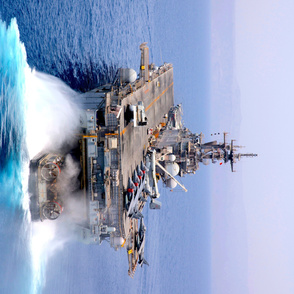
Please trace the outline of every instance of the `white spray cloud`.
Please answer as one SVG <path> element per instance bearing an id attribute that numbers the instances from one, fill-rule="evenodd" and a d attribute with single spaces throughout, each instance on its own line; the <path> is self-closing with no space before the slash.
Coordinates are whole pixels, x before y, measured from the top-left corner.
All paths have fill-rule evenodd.
<path id="1" fill-rule="evenodd" d="M 65 145 L 72 146 L 77 141 L 76 137 L 79 127 L 80 111 L 76 102 L 77 94 L 59 79 L 49 75 L 32 70 L 27 65 L 26 72 L 26 110 L 25 114 L 26 128 L 26 144 L 30 159 L 40 152 L 52 151 L 59 152 Z M 45 283 L 46 266 L 49 258 L 58 251 L 62 249 L 65 244 L 73 239 L 74 228 L 70 219 L 66 217 L 67 212 L 63 214 L 55 221 L 51 221 L 47 220 L 43 222 L 31 223 L 31 245 L 32 265 L 34 274 L 33 283 L 33 292 L 38 294 Z M 59 189 L 62 194 L 65 203 L 71 203 L 71 199 L 72 195 L 77 188 L 78 183 L 77 178 L 80 171 L 79 164 L 73 160 L 71 156 L 67 156 L 65 167 L 58 181 Z M 28 210 L 29 204 L 29 195 L 23 203 L 24 207 Z M 27 172 L 23 177 L 28 178 Z M 71 209 L 65 208 L 65 212 Z M 25 188 L 27 191 L 27 184 Z M 26 167 L 29 168 L 27 163 Z"/>
<path id="2" fill-rule="evenodd" d="M 80 113 L 79 109 L 74 101 L 77 96 L 77 93 L 71 89 L 64 83 L 60 80 L 50 75 L 38 72 L 27 67 L 26 72 L 26 89 L 27 109 L 26 113 L 27 135 L 27 145 L 30 158 L 34 156 L 39 152 L 43 150 L 57 150 L 65 144 L 70 144 L 74 142 L 74 135 L 78 130 Z"/>
<path id="3" fill-rule="evenodd" d="M 67 240 L 64 238 L 55 238 L 58 234 L 58 227 L 56 222 L 50 221 L 46 221 L 41 223 L 32 223 L 31 249 L 32 259 L 32 266 L 34 275 L 33 280 L 33 293 L 39 293 L 41 288 L 45 287 L 46 277 L 45 279 L 46 267 L 49 258 L 57 251 L 62 249 Z"/>
<path id="4" fill-rule="evenodd" d="M 66 197 L 70 197 L 73 192 L 78 188 L 79 184 L 77 179 L 81 169 L 79 163 L 73 159 L 71 155 L 69 153 L 65 158 L 65 167 L 63 168 L 61 173 L 57 180 L 57 184 L 59 192 Z"/>
<path id="5" fill-rule="evenodd" d="M 57 187 L 59 192 L 62 197 L 62 203 L 64 207 L 64 211 L 60 217 L 59 217 L 58 221 L 62 222 L 61 225 L 64 228 L 69 232 L 73 229 L 69 227 L 74 223 L 81 223 L 84 219 L 86 211 L 85 202 L 85 197 L 83 191 L 79 190 L 79 185 L 78 176 L 81 170 L 79 163 L 73 159 L 71 155 L 67 154 L 65 161 L 65 168 L 63 168 L 61 173 L 57 181 Z"/>

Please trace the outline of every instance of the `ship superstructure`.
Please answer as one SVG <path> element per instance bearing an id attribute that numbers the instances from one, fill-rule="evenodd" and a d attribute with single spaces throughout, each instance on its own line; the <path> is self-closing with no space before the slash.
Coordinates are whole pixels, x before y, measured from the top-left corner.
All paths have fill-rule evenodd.
<path id="1" fill-rule="evenodd" d="M 182 126 L 181 118 L 182 112 L 182 105 L 178 105 L 171 108 L 168 115 L 168 122 L 165 127 L 162 128 L 157 138 L 152 142 L 152 146 L 160 151 L 161 154 L 172 154 L 176 157 L 174 161 L 179 165 L 179 175 L 183 176 L 186 174 L 193 174 L 200 168 L 199 164 L 208 165 L 210 162 L 214 164 L 218 162 L 231 163 L 231 172 L 235 171 L 233 167 L 237 160 L 239 160 L 243 157 L 254 157 L 258 154 L 249 153 L 251 154 L 237 153 L 238 149 L 242 147 L 242 146 L 233 145 L 235 140 L 231 140 L 228 144 L 227 139 L 228 133 L 224 133 L 223 143 L 219 143 L 215 141 L 204 143 L 203 134 L 194 134 L 187 128 Z"/>
<path id="2" fill-rule="evenodd" d="M 79 181 L 80 185 L 79 197 L 85 208 L 80 222 L 75 224 L 76 235 L 80 241 L 89 244 L 99 244 L 106 239 L 115 250 L 124 247 L 127 251 L 129 266 L 129 275 L 133 276 L 138 264 L 149 264 L 144 258 L 145 234 L 146 228 L 143 222 L 143 208 L 148 201 L 150 209 L 160 209 L 161 205 L 157 198 L 160 196 L 157 184 L 161 178 L 167 187 L 174 188 L 177 184 L 186 190 L 174 176 L 194 173 L 199 168 L 199 164 L 218 161 L 231 162 L 232 168 L 235 160 L 248 155 L 236 153 L 237 146 L 233 146 L 233 141 L 228 144 L 224 134 L 224 142 L 220 144 L 216 142 L 203 143 L 203 135 L 191 133 L 182 123 L 182 105 L 174 106 L 173 81 L 173 66 L 167 63 L 159 67 L 149 63 L 149 50 L 145 42 L 140 46 L 141 54 L 140 75 L 131 69 L 119 69 L 114 81 L 80 95 L 79 102 L 82 106 L 80 118 L 80 129 L 77 133 L 78 148 L 61 153 L 41 153 L 31 161 L 30 186 L 32 220 L 56 220 L 63 210 L 63 200 L 59 176 L 66 167 L 66 156 L 73 154 L 80 167 Z"/>

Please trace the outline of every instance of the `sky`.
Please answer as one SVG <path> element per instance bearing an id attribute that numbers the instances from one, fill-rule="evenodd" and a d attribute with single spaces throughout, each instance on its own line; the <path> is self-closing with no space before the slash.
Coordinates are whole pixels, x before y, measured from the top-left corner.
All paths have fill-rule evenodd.
<path id="1" fill-rule="evenodd" d="M 237 138 L 240 145 L 246 145 L 245 151 L 259 153 L 257 158 L 244 160 L 236 164 L 237 173 L 231 174 L 220 167 L 213 169 L 212 174 L 214 185 L 211 197 L 212 201 L 211 212 L 212 293 L 294 293 L 293 274 L 294 270 L 293 205 L 292 165 L 294 160 L 291 155 L 293 117 L 292 113 L 294 104 L 293 98 L 294 90 L 293 78 L 294 60 L 294 38 L 292 32 L 293 24 L 294 2 L 285 0 L 280 1 L 244 0 L 233 1 L 225 0 L 220 4 L 212 0 L 211 52 L 211 127 L 212 131 L 229 131 L 232 139 Z"/>

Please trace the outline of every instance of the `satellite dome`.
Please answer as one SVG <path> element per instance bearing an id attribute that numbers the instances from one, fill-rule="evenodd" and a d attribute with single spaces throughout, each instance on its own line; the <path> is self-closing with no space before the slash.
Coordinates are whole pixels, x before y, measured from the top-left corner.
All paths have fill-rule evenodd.
<path id="1" fill-rule="evenodd" d="M 167 158 L 168 161 L 174 162 L 176 160 L 176 156 L 173 154 L 168 154 L 166 158 Z"/>
<path id="2" fill-rule="evenodd" d="M 177 185 L 176 180 L 175 182 L 172 178 L 168 178 L 170 179 L 167 179 L 166 184 L 166 186 L 172 189 L 174 189 Z"/>
<path id="3" fill-rule="evenodd" d="M 173 176 L 177 175 L 178 174 L 180 170 L 179 165 L 175 162 L 171 163 L 166 163 L 165 167 L 168 172 Z"/>
<path id="4" fill-rule="evenodd" d="M 121 237 L 116 236 L 114 237 L 113 238 L 113 245 L 116 247 L 120 246 L 124 243 L 124 239 Z"/>
<path id="5" fill-rule="evenodd" d="M 119 73 L 120 75 L 120 79 L 121 83 L 132 83 L 136 80 L 137 76 L 137 74 L 135 70 L 130 68 L 121 68 Z"/>

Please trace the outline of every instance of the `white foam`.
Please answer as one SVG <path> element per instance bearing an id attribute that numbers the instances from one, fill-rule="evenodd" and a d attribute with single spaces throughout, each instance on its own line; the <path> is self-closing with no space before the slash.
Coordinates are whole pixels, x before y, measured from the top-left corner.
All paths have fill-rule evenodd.
<path id="1" fill-rule="evenodd" d="M 26 72 L 26 95 L 27 107 L 26 114 L 27 136 L 27 145 L 30 158 L 31 158 L 44 149 L 49 150 L 56 150 L 66 143 L 72 143 L 74 140 L 74 136 L 78 129 L 79 121 L 79 109 L 73 101 L 77 94 L 64 83 L 60 80 L 50 75 L 38 72 L 27 67 Z"/>
<path id="2" fill-rule="evenodd" d="M 53 254 L 62 249 L 65 243 L 65 240 L 56 238 L 58 228 L 56 222 L 48 221 L 40 223 L 32 223 L 31 240 L 31 254 L 32 258 L 33 278 L 33 287 L 34 293 L 39 293 L 40 289 L 44 287 L 46 282 L 46 277 L 45 275 L 46 271 L 46 267 L 48 260 Z"/>
<path id="3" fill-rule="evenodd" d="M 79 124 L 79 109 L 73 101 L 77 94 L 59 79 L 49 75 L 32 70 L 27 66 L 25 73 L 26 84 L 25 95 L 25 101 L 26 107 L 25 111 L 26 135 L 26 144 L 30 159 L 40 152 L 49 151 L 56 151 L 65 144 L 71 144 L 75 139 Z M 49 259 L 53 254 L 62 249 L 67 239 L 58 237 L 58 222 L 46 221 L 38 223 L 32 223 L 29 211 L 29 196 L 28 189 L 29 167 L 28 161 L 24 162 L 23 181 L 23 188 L 24 192 L 23 207 L 27 213 L 26 217 L 31 226 L 30 235 L 30 245 L 32 261 L 33 278 L 32 281 L 32 292 L 39 293 L 44 286 L 46 281 L 46 267 Z"/>

